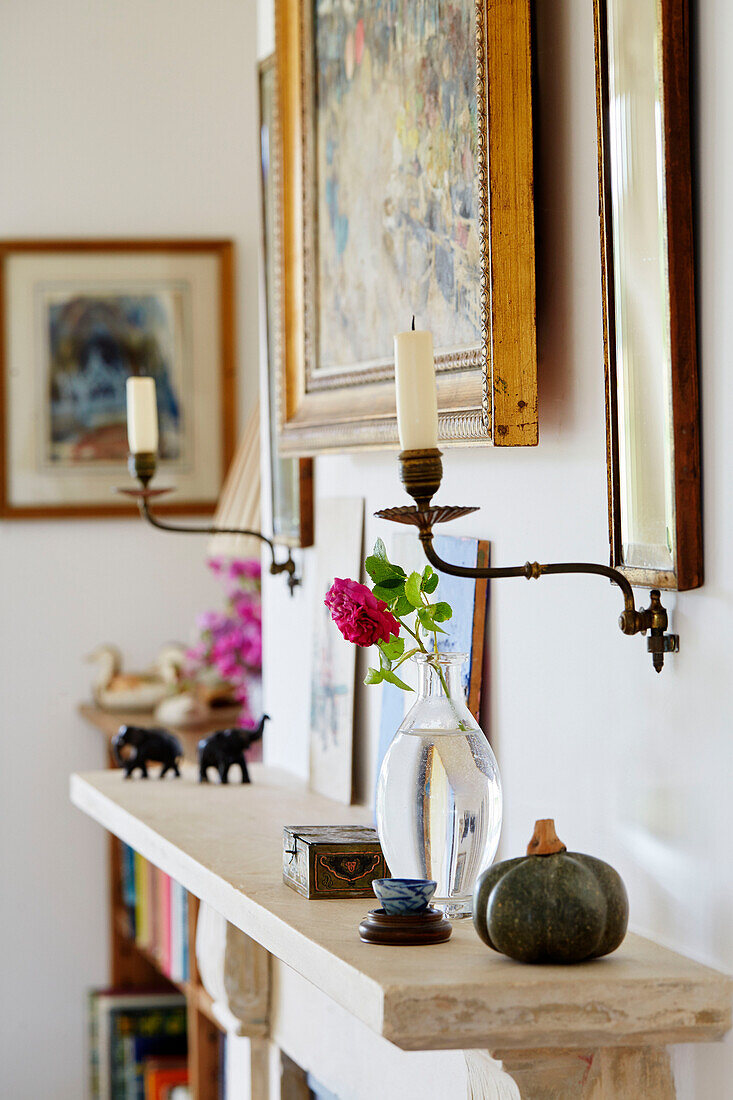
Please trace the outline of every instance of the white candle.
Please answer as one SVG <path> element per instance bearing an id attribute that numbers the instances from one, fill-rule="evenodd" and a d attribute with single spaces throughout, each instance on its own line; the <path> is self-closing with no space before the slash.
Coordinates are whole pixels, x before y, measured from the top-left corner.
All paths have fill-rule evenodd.
<path id="1" fill-rule="evenodd" d="M 129 377 L 126 384 L 128 445 L 131 453 L 156 453 L 158 448 L 158 424 L 155 379 L 148 377 Z"/>
<path id="2" fill-rule="evenodd" d="M 432 335 L 429 331 L 413 331 L 397 333 L 394 338 L 395 361 L 396 397 L 399 439 L 402 450 L 411 450 L 437 447 L 438 431 L 437 398 Z"/>

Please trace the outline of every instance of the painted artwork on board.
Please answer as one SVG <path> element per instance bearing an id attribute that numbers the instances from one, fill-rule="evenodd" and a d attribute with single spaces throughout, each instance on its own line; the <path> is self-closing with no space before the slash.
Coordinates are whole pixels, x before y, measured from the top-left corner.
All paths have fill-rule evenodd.
<path id="1" fill-rule="evenodd" d="M 48 402 L 45 461 L 55 467 L 124 461 L 128 452 L 126 429 L 126 379 L 133 373 L 155 377 L 157 392 L 161 459 L 180 460 L 183 446 L 180 400 L 182 384 L 181 355 L 182 291 L 165 289 L 123 293 L 96 293 L 90 289 L 42 289 L 38 292 L 41 330 L 40 346 L 45 349 Z"/>
<path id="2" fill-rule="evenodd" d="M 310 786 L 312 790 L 349 805 L 352 795 L 353 730 L 356 663 L 356 647 L 345 644 L 323 601 L 335 578 L 360 576 L 364 515 L 364 504 L 362 498 L 326 498 L 319 501 L 316 517 L 316 536 L 317 558 L 315 582 L 315 606 L 311 674 L 310 750 Z"/>
<path id="3" fill-rule="evenodd" d="M 317 189 L 318 374 L 344 368 L 363 369 L 391 360 L 393 334 L 408 327 L 413 314 L 430 325 L 437 350 L 467 349 L 480 344 L 480 244 L 475 163 L 477 150 L 475 0 L 314 0 L 315 92 L 315 150 Z"/>

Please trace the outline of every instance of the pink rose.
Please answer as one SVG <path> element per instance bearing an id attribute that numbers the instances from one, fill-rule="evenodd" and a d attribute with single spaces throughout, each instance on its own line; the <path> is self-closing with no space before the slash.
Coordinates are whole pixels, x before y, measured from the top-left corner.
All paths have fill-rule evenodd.
<path id="1" fill-rule="evenodd" d="M 334 622 L 346 640 L 366 648 L 380 641 L 387 643 L 392 635 L 399 636 L 399 623 L 388 609 L 385 602 L 376 598 L 366 586 L 350 579 L 342 579 L 336 578 L 327 594 L 324 602 L 329 609 Z"/>

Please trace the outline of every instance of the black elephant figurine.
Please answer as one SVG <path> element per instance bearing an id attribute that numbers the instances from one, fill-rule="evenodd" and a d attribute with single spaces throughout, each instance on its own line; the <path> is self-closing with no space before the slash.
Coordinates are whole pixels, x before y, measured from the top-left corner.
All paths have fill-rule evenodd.
<path id="1" fill-rule="evenodd" d="M 176 776 L 180 776 L 178 762 L 183 754 L 181 743 L 177 738 L 165 729 L 122 725 L 112 741 L 112 747 L 115 759 L 119 765 L 125 769 L 125 778 L 129 778 L 136 769 L 140 770 L 142 778 L 148 778 L 147 763 L 152 762 L 159 762 L 162 766 L 159 778 L 163 777 L 171 768 Z M 135 750 L 130 756 L 123 756 L 122 751 L 126 746 Z"/>
<path id="2" fill-rule="evenodd" d="M 250 779 L 244 754 L 245 750 L 262 738 L 265 723 L 270 716 L 264 713 L 257 727 L 253 729 L 231 728 L 217 731 L 198 742 L 199 782 L 208 782 L 207 771 L 209 767 L 215 767 L 219 774 L 221 783 L 227 784 L 229 768 L 234 764 L 240 767 L 242 776 L 241 783 L 249 783 Z"/>

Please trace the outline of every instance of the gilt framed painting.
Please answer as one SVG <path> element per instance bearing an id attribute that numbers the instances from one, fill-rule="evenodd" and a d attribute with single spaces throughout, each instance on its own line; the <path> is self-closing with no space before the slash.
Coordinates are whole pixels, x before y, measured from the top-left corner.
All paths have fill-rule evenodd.
<path id="1" fill-rule="evenodd" d="M 269 428 L 270 490 L 273 535 L 278 542 L 295 547 L 307 547 L 313 545 L 313 458 L 282 457 L 279 450 L 281 416 L 282 358 L 283 354 L 281 253 L 282 181 L 278 127 L 277 71 L 274 54 L 259 62 L 260 138 L 262 204 L 262 235 L 264 278 L 264 310 L 267 354 L 267 423 Z"/>
<path id="2" fill-rule="evenodd" d="M 283 450 L 295 454 L 397 445 L 392 336 L 416 323 L 434 334 L 441 442 L 531 445 L 537 441 L 530 0 L 321 0 L 276 0 L 276 36 L 283 165 L 283 261 L 285 333 Z"/>
<path id="3" fill-rule="evenodd" d="M 232 242 L 208 240 L 144 241 L 42 241 L 0 241 L 0 514 L 5 518 L 96 516 L 137 514 L 113 489 L 127 483 L 126 380 L 131 375 L 150 375 L 156 380 L 160 442 L 160 474 L 176 487 L 176 497 L 159 510 L 203 514 L 213 511 L 233 451 L 236 429 Z"/>

